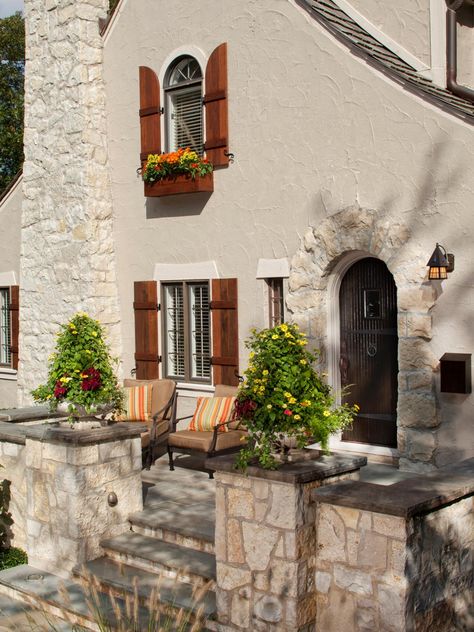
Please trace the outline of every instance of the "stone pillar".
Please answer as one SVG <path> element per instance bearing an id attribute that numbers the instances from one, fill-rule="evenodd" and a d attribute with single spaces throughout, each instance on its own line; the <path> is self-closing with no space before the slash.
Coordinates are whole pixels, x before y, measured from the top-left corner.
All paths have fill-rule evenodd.
<path id="1" fill-rule="evenodd" d="M 473 629 L 472 597 L 474 588 L 473 549 L 474 527 L 474 458 L 462 465 L 453 467 L 451 472 L 446 468 L 433 475 L 411 479 L 387 487 L 360 482 L 341 484 L 315 491 L 314 496 L 317 501 L 317 545 L 315 552 L 317 603 L 317 629 L 326 632 L 374 632 L 445 632 Z"/>
<path id="2" fill-rule="evenodd" d="M 26 545 L 29 561 L 32 566 L 67 576 L 74 566 L 101 556 L 100 540 L 117 535 L 129 529 L 128 514 L 143 509 L 141 474 L 142 463 L 140 431 L 144 431 L 141 423 L 121 423 L 116 425 L 88 431 L 32 426 L 26 430 L 26 476 L 27 482 L 26 533 Z M 118 502 L 115 507 L 108 504 L 108 496 L 112 491 L 116 494 Z"/>
<path id="3" fill-rule="evenodd" d="M 234 470 L 234 457 L 218 457 L 207 461 L 209 467 L 216 470 L 216 512 L 217 612 L 219 623 L 226 626 L 226 630 L 259 630 L 267 632 L 299 632 L 313 630 L 316 618 L 315 569 L 314 564 L 316 548 L 315 507 L 311 494 L 315 488 L 345 479 L 358 478 L 358 469 L 366 463 L 366 459 L 337 456 L 315 458 L 297 463 L 289 463 L 274 472 L 255 467 L 248 467 L 246 475 Z"/>
<path id="4" fill-rule="evenodd" d="M 76 311 L 85 311 L 108 327 L 113 355 L 120 356 L 121 348 L 113 230 L 112 196 L 109 181 L 105 99 L 102 64 L 103 42 L 99 32 L 98 19 L 106 15 L 109 0 L 25 0 L 26 46 L 25 115 L 23 186 L 20 275 L 20 359 L 18 379 L 20 406 L 31 402 L 30 391 L 45 380 L 48 356 L 54 347 L 54 336 L 60 323 L 66 322 Z"/>

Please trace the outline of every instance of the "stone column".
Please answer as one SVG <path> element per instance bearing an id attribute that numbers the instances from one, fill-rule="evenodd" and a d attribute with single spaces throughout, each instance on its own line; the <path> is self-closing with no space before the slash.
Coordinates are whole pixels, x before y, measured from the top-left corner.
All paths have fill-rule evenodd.
<path id="1" fill-rule="evenodd" d="M 315 459 L 286 464 L 274 472 L 254 467 L 248 468 L 246 475 L 234 470 L 234 457 L 218 457 L 207 461 L 208 466 L 216 471 L 216 517 L 217 607 L 218 621 L 228 630 L 259 630 L 267 632 L 299 632 L 313 630 L 316 618 L 315 568 L 314 564 L 316 549 L 316 522 L 315 505 L 310 494 L 315 488 L 345 479 L 358 478 L 358 469 L 366 463 L 366 459 L 337 456 L 320 457 Z"/>
<path id="2" fill-rule="evenodd" d="M 19 405 L 31 402 L 30 391 L 46 378 L 47 358 L 54 346 L 54 336 L 60 323 L 66 322 L 76 311 L 85 311 L 108 327 L 113 354 L 119 356 L 121 350 L 118 297 L 116 280 L 111 187 L 109 181 L 105 99 L 102 62 L 103 42 L 99 33 L 98 18 L 106 15 L 109 0 L 25 0 L 26 48 L 25 115 L 23 187 L 20 275 Z"/>
<path id="3" fill-rule="evenodd" d="M 143 509 L 141 474 L 142 463 L 140 431 L 144 431 L 141 423 L 121 423 L 116 425 L 88 431 L 32 426 L 26 430 L 26 469 L 27 491 L 26 524 L 27 529 L 26 544 L 29 562 L 32 566 L 64 576 L 68 575 L 74 566 L 101 556 L 100 540 L 117 535 L 129 529 L 128 514 Z M 109 506 L 108 495 L 112 492 L 116 494 L 118 502 L 115 506 Z"/>

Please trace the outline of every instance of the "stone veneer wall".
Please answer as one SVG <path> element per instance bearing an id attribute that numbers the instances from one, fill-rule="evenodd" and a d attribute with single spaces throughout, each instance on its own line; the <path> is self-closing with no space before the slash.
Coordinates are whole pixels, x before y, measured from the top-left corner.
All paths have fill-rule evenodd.
<path id="1" fill-rule="evenodd" d="M 293 481 L 271 480 L 274 474 L 249 467 L 249 476 L 236 472 L 228 473 L 216 471 L 216 552 L 217 584 L 216 589 L 218 620 L 226 631 L 250 630 L 270 632 L 304 632 L 313 630 L 316 617 L 315 583 L 316 507 L 311 495 L 314 489 L 347 479 L 357 479 L 361 461 L 346 459 L 346 471 L 331 472 L 331 462 L 326 473 L 318 479 L 300 483 Z M 208 461 L 211 468 L 217 458 Z M 311 469 L 311 461 L 306 465 Z"/>
<path id="2" fill-rule="evenodd" d="M 105 100 L 102 70 L 103 43 L 99 34 L 98 19 L 106 15 L 109 0 L 25 0 L 26 38 L 25 127 L 25 160 L 23 172 L 23 194 L 20 278 L 19 404 L 30 401 L 29 391 L 45 379 L 47 359 L 53 348 L 58 324 L 67 320 L 77 311 L 85 311 L 108 326 L 113 354 L 120 355 L 121 348 L 112 219 L 112 201 L 108 169 Z"/>
<path id="3" fill-rule="evenodd" d="M 437 411 L 434 371 L 439 365 L 429 346 L 432 335 L 432 317 L 430 312 L 435 300 L 434 288 L 424 283 L 426 275 L 426 262 L 410 239 L 410 231 L 402 222 L 387 218 L 373 210 L 350 207 L 328 218 L 315 227 L 308 229 L 303 238 L 299 252 L 292 258 L 287 303 L 293 319 L 308 334 L 310 342 L 322 351 L 320 358 L 322 370 L 328 369 L 328 326 L 332 301 L 337 301 L 339 296 L 331 296 L 329 291 L 331 275 L 348 255 L 355 252 L 367 257 L 372 256 L 384 261 L 394 278 L 397 289 L 399 351 L 398 400 L 397 408 L 398 442 L 401 470 L 431 471 L 435 466 L 436 451 L 438 444 L 438 432 L 441 421 Z"/>
<path id="4" fill-rule="evenodd" d="M 0 480 L 8 480 L 10 483 L 10 490 L 11 498 L 8 510 L 11 514 L 13 521 L 11 528 L 12 537 L 11 540 L 11 545 L 26 550 L 26 505 L 27 487 L 25 465 L 25 444 L 0 441 Z"/>

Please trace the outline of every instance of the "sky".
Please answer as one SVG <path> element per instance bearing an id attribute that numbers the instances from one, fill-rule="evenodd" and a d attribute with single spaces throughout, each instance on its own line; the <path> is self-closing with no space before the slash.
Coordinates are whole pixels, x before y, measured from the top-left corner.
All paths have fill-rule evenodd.
<path id="1" fill-rule="evenodd" d="M 23 0 L 0 0 L 0 18 L 6 17 L 16 12 L 16 11 L 23 10 Z"/>

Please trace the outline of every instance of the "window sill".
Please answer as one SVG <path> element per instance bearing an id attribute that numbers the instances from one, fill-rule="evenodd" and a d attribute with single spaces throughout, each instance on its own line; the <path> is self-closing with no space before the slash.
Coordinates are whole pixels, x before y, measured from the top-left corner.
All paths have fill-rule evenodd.
<path id="1" fill-rule="evenodd" d="M 213 192 L 214 188 L 213 177 L 213 172 L 202 177 L 198 177 L 194 180 L 183 175 L 179 176 L 172 180 L 162 180 L 152 184 L 146 183 L 144 185 L 145 197 L 160 197 L 180 194 L 202 192 Z"/>
<path id="2" fill-rule="evenodd" d="M 17 379 L 17 371 L 6 366 L 0 366 L 0 380 L 7 380 L 16 381 Z"/>

